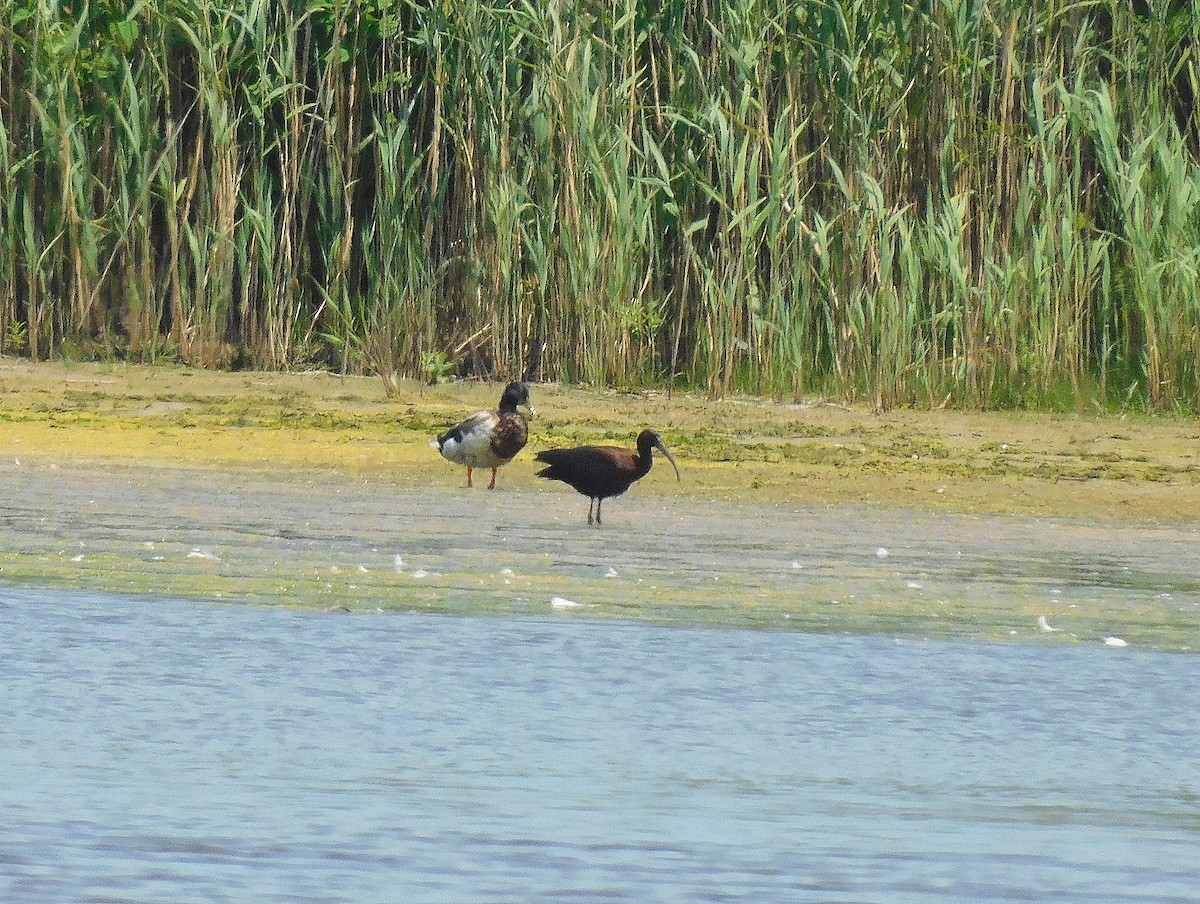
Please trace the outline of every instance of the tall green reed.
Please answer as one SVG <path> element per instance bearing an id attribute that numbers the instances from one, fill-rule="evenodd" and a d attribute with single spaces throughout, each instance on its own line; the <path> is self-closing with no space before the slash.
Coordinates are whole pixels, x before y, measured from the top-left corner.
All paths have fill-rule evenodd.
<path id="1" fill-rule="evenodd" d="M 602 2 L 313 0 L 281 7 L 256 0 L 148 0 L 135 4 L 0 0 L 0 327 L 33 357 L 105 355 L 150 361 L 172 356 L 200 366 L 329 367 L 395 377 L 445 371 L 632 386 L 666 384 L 798 398 L 817 391 L 891 405 L 1047 406 L 1138 405 L 1200 409 L 1197 293 L 1197 14 L 1182 4 L 939 2 L 878 4 L 866 0 Z"/>

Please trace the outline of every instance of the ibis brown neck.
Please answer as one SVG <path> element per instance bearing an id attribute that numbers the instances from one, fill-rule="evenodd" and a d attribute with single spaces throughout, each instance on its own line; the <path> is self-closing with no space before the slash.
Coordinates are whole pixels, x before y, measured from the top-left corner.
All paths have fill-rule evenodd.
<path id="1" fill-rule="evenodd" d="M 656 443 L 653 437 L 644 434 L 639 436 L 637 445 L 638 451 L 636 465 L 636 474 L 639 479 L 647 474 L 651 469 L 653 462 L 653 449 Z"/>

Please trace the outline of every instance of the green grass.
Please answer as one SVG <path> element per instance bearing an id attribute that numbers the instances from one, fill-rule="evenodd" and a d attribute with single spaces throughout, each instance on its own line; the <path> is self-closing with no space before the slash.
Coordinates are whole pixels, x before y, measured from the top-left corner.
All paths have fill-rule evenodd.
<path id="1" fill-rule="evenodd" d="M 392 391 L 400 378 L 476 374 L 626 387 L 667 386 L 792 398 L 825 393 L 873 405 L 1200 411 L 1200 138 L 1195 107 L 1200 13 L 1181 3 L 870 3 L 865 0 L 601 2 L 309 0 L 283 6 L 238 0 L 68 4 L 39 0 L 0 0 L 0 338 L 5 352 L 30 356 L 379 374 Z"/>

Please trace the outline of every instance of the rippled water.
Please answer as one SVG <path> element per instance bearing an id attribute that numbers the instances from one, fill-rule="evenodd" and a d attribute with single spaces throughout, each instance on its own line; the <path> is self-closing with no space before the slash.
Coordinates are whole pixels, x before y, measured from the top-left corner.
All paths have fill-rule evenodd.
<path id="1" fill-rule="evenodd" d="M 607 620 L 310 613 L 177 601 L 0 589 L 0 899 L 9 902 L 929 901 L 1200 901 L 1200 729 L 1195 714 L 1200 682 L 1194 657 L 1105 648 L 974 644 L 739 630 L 685 629 Z"/>

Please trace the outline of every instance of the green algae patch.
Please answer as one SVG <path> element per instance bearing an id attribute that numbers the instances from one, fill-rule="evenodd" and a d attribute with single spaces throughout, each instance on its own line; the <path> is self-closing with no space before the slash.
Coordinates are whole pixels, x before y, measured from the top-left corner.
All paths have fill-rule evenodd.
<path id="1" fill-rule="evenodd" d="M 113 555 L 93 554 L 83 557 L 9 554 L 0 556 L 0 582 L 12 585 L 184 598 L 308 610 L 381 613 L 422 612 L 455 615 L 485 614 L 598 620 L 619 619 L 692 627 L 809 631 L 819 633 L 890 635 L 943 640 L 1101 645 L 1106 637 L 1118 636 L 1133 648 L 1191 652 L 1200 648 L 1196 612 L 1157 606 L 1152 595 L 1129 600 L 1115 596 L 1093 600 L 1084 608 L 1054 612 L 1045 630 L 1038 625 L 1039 606 L 1009 599 L 1005 593 L 979 595 L 966 587 L 960 597 L 893 592 L 845 581 L 823 582 L 798 590 L 748 585 L 736 576 L 701 588 L 688 581 L 647 578 L 566 580 L 554 574 L 514 574 L 505 579 L 498 573 L 370 570 L 327 565 L 266 573 L 207 558 L 157 567 Z"/>

